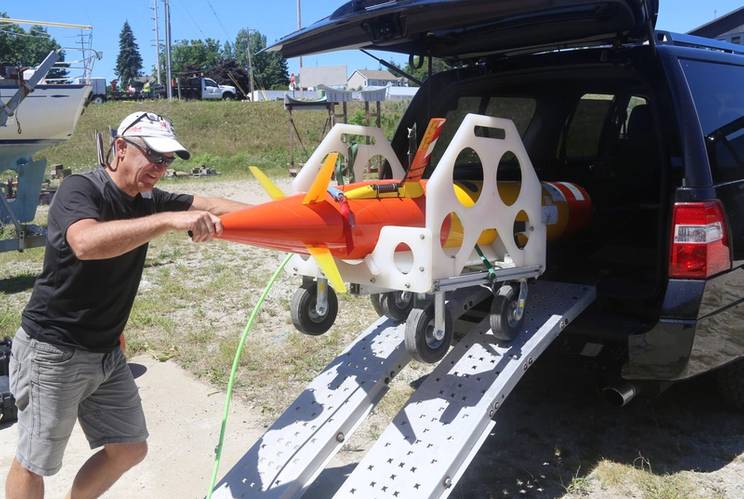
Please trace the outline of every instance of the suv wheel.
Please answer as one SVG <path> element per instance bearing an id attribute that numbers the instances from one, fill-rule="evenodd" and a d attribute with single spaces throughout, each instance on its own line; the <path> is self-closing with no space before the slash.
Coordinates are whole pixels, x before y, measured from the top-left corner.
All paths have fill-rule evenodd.
<path id="1" fill-rule="evenodd" d="M 731 363 L 719 369 L 715 373 L 715 381 L 719 393 L 726 403 L 737 410 L 744 411 L 744 359 Z"/>

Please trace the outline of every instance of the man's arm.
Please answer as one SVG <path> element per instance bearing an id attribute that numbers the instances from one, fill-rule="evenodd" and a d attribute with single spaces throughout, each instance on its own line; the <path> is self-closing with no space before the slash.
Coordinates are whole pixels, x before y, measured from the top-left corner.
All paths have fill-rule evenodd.
<path id="1" fill-rule="evenodd" d="M 206 211 L 214 215 L 219 216 L 234 211 L 245 209 L 251 207 L 252 205 L 239 202 L 223 198 L 213 197 L 194 196 L 190 210 L 195 210 Z"/>
<path id="2" fill-rule="evenodd" d="M 205 211 L 190 210 L 179 212 L 165 212 L 140 218 L 102 222 L 91 219 L 83 219 L 74 223 L 67 229 L 66 238 L 69 245 L 79 260 L 92 260 L 112 258 L 128 252 L 171 230 L 192 231 L 192 241 L 199 242 L 210 240 L 213 236 L 222 232 L 222 225 L 219 218 Z"/>

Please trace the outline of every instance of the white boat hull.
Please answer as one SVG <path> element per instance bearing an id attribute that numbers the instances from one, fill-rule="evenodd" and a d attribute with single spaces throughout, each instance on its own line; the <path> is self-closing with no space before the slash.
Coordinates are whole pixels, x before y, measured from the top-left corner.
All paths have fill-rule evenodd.
<path id="1" fill-rule="evenodd" d="M 18 164 L 28 162 L 36 152 L 46 147 L 68 140 L 72 135 L 92 89 L 91 85 L 38 85 L 21 103 L 13 116 L 8 119 L 6 126 L 0 128 L 0 170 L 14 167 Z M 0 80 L 0 100 L 5 102 L 13 96 L 17 90 L 16 86 Z"/>

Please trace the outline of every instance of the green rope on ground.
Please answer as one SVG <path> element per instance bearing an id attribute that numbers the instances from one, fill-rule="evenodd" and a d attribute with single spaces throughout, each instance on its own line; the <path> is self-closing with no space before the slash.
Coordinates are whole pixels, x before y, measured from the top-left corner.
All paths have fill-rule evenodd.
<path id="1" fill-rule="evenodd" d="M 244 328 L 233 360 L 231 372 L 228 382 L 225 402 L 218 443 L 215 449 L 215 459 L 207 499 L 211 499 L 215 485 L 219 469 L 221 456 L 229 413 L 234 381 L 236 377 L 239 363 L 248 334 L 257 315 L 268 293 L 272 288 L 277 277 L 292 256 L 292 254 L 288 254 L 274 272 L 263 291 L 250 316 Z"/>

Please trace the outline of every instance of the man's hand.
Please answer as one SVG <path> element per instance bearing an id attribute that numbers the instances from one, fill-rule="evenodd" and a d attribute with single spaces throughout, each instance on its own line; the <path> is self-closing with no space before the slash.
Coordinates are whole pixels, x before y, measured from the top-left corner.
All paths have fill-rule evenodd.
<path id="1" fill-rule="evenodd" d="M 223 229 L 220 218 L 205 211 L 193 210 L 170 213 L 171 217 L 171 225 L 174 230 L 180 230 L 187 231 L 194 242 L 202 242 L 210 240 L 216 235 L 221 234 Z"/>

